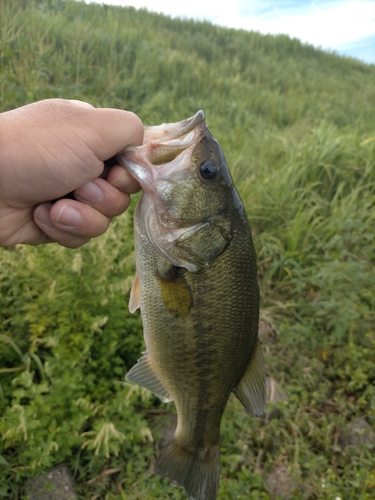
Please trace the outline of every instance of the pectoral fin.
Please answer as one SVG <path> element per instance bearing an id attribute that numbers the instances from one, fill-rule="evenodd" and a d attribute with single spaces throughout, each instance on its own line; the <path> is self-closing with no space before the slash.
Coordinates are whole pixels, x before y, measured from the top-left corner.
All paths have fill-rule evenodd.
<path id="1" fill-rule="evenodd" d="M 165 306 L 173 317 L 185 318 L 189 312 L 193 302 L 191 291 L 188 283 L 183 275 L 183 270 L 172 266 L 167 273 L 158 273 L 158 278 L 162 299 Z"/>
<path id="2" fill-rule="evenodd" d="M 140 307 L 140 287 L 139 280 L 137 272 L 136 271 L 134 278 L 131 290 L 130 292 L 129 309 L 130 312 L 133 313 Z"/>
<path id="3" fill-rule="evenodd" d="M 244 373 L 240 381 L 234 390 L 234 394 L 241 402 L 247 410 L 252 412 L 255 416 L 262 416 L 264 412 L 265 402 L 265 376 L 264 361 L 259 340 L 257 339 L 252 356 Z"/>
<path id="4" fill-rule="evenodd" d="M 134 365 L 126 375 L 126 380 L 136 383 L 148 389 L 158 397 L 164 402 L 168 402 L 173 401 L 173 399 L 165 388 L 163 384 L 158 377 L 155 372 L 150 359 L 146 351 L 143 356 L 139 359 L 136 365 Z"/>

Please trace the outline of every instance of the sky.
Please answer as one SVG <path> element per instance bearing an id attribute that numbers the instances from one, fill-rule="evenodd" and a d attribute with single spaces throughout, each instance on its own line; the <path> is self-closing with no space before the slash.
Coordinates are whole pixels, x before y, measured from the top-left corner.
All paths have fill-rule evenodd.
<path id="1" fill-rule="evenodd" d="M 198 20 L 206 20 L 218 25 L 241 29 L 258 31 L 265 34 L 285 34 L 326 50 L 334 51 L 340 54 L 359 59 L 365 62 L 375 64 L 375 0 L 222 0 L 187 0 L 183 1 L 173 0 L 84 0 L 88 3 L 92 1 L 116 5 L 131 6 L 138 8 L 144 7 L 151 11 L 158 12 L 174 17 L 191 18 Z"/>

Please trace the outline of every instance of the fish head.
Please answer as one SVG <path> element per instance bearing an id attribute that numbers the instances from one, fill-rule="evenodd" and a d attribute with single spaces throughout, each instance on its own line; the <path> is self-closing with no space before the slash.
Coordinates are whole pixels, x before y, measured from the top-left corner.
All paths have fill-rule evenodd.
<path id="1" fill-rule="evenodd" d="M 138 210 L 138 223 L 160 255 L 176 266 L 185 268 L 192 272 L 210 267 L 216 257 L 224 251 L 231 241 L 231 214 L 237 199 L 234 187 L 222 149 L 207 127 L 203 111 L 199 111 L 192 117 L 179 123 L 165 124 L 154 127 L 146 127 L 144 145 L 126 148 L 122 154 L 118 155 L 118 160 L 139 182 L 143 190 L 142 198 Z"/>

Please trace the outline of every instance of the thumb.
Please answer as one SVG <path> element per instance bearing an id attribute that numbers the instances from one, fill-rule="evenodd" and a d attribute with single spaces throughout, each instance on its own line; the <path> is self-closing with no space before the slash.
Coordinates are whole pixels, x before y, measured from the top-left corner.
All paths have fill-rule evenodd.
<path id="1" fill-rule="evenodd" d="M 128 145 L 142 145 L 144 129 L 142 122 L 138 116 L 131 112 L 127 111 L 110 108 L 94 108 L 88 107 L 81 110 L 83 120 L 85 116 L 88 126 L 91 130 L 92 134 L 87 135 L 86 143 L 94 153 L 99 160 L 104 161 L 114 156 L 121 151 Z"/>

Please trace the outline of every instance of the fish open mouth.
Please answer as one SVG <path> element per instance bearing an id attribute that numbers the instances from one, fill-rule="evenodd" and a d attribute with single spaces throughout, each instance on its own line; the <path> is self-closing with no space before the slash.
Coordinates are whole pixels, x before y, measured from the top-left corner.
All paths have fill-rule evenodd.
<path id="1" fill-rule="evenodd" d="M 201 109 L 193 116 L 185 120 L 178 122 L 145 127 L 144 140 L 141 146 L 127 146 L 122 153 L 117 156 L 117 159 L 121 165 L 130 170 L 138 163 L 142 164 L 146 160 L 150 164 L 156 166 L 164 165 L 173 161 L 184 151 L 196 141 L 197 131 L 197 127 L 205 121 L 205 114 Z"/>
<path id="2" fill-rule="evenodd" d="M 180 138 L 193 130 L 197 125 L 205 120 L 205 113 L 200 109 L 196 114 L 189 118 L 179 122 L 154 126 L 146 126 L 144 136 L 144 144 L 154 141 L 160 143 L 165 143 Z"/>

